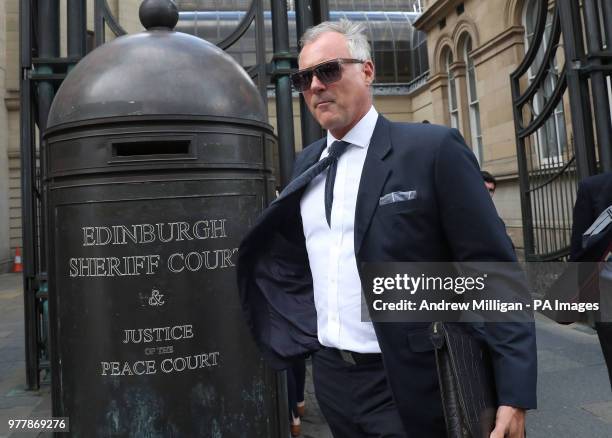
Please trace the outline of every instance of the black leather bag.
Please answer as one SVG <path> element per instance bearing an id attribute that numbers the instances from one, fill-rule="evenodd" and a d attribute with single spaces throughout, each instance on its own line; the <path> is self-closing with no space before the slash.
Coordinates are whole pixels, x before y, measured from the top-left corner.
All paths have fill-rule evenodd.
<path id="1" fill-rule="evenodd" d="M 434 322 L 430 329 L 430 338 L 435 348 L 435 356 L 448 438 L 477 438 L 484 437 L 488 438 L 495 425 L 495 418 L 498 405 L 497 400 L 492 365 L 488 351 L 476 338 L 440 322 Z"/>

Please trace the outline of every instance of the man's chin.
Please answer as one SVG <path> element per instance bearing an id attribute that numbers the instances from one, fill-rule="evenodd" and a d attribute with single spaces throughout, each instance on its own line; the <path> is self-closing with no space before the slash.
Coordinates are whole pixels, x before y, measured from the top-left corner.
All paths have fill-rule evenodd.
<path id="1" fill-rule="evenodd" d="M 326 130 L 330 130 L 335 128 L 338 124 L 338 122 L 337 118 L 333 117 L 329 117 L 325 115 L 321 115 L 323 116 L 315 116 L 315 118 L 322 128 Z"/>

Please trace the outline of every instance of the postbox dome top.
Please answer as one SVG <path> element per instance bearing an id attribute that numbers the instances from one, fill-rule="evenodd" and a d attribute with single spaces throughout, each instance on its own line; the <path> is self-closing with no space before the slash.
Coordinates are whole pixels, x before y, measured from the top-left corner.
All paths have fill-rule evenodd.
<path id="1" fill-rule="evenodd" d="M 229 55 L 216 46 L 200 38 L 172 30 L 178 19 L 178 11 L 175 4 L 168 0 L 145 0 L 140 9 L 140 18 L 147 31 L 137 34 L 122 36 L 97 48 L 81 60 L 64 80 L 57 93 L 51 107 L 47 125 L 48 129 L 64 124 L 114 118 L 164 116 L 186 118 L 209 117 L 235 119 L 244 121 L 267 122 L 264 104 L 257 89 L 244 69 Z"/>

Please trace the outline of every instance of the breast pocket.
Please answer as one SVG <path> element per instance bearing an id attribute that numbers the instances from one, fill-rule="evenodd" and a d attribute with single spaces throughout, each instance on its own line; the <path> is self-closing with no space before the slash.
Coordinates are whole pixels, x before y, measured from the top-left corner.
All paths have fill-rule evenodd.
<path id="1" fill-rule="evenodd" d="M 388 203 L 383 205 L 379 205 L 377 211 L 380 216 L 385 216 L 403 213 L 417 212 L 421 207 L 421 202 L 417 199 L 412 199 L 410 200 L 405 200 Z"/>

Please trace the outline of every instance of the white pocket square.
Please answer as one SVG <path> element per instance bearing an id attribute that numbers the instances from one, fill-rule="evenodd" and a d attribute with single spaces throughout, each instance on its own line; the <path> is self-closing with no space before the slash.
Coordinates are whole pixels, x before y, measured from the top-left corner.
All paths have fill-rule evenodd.
<path id="1" fill-rule="evenodd" d="M 384 205 L 392 203 L 404 201 L 413 200 L 417 198 L 417 190 L 412 190 L 410 191 L 401 191 L 393 192 L 383 195 L 379 200 L 379 205 Z"/>

